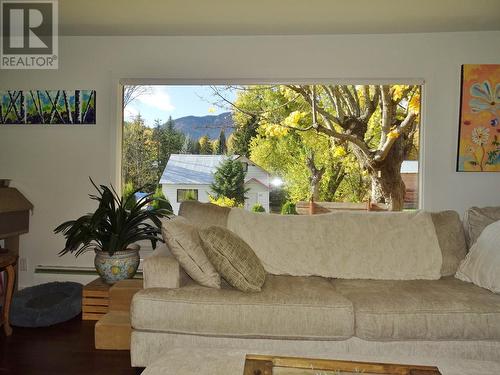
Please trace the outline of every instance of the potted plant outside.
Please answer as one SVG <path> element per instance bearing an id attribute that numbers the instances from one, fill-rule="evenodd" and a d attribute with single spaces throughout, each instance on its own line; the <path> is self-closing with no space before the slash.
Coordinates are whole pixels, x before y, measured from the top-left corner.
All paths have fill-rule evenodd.
<path id="1" fill-rule="evenodd" d="M 156 248 L 157 242 L 163 242 L 161 235 L 161 223 L 160 218 L 170 213 L 167 209 L 152 207 L 151 203 L 159 198 L 153 198 L 153 193 L 148 194 L 136 202 L 134 196 L 140 189 L 121 198 L 115 190 L 104 185 L 98 186 L 90 179 L 98 194 L 88 196 L 99 203 L 97 209 L 93 212 L 63 223 L 54 229 L 54 233 L 62 233 L 66 240 L 64 249 L 59 252 L 60 256 L 69 253 L 74 253 L 76 257 L 89 250 L 95 250 L 95 258 L 94 263 L 97 271 L 103 280 L 109 284 L 134 276 L 139 265 L 139 247 L 136 243 L 140 241 L 150 241 L 153 248 Z"/>

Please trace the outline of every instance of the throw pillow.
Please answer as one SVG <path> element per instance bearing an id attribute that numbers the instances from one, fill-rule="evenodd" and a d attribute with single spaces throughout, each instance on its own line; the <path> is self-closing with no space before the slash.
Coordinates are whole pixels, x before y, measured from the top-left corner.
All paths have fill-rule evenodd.
<path id="1" fill-rule="evenodd" d="M 466 211 L 464 217 L 464 223 L 466 238 L 467 236 L 468 247 L 471 248 L 478 238 L 483 230 L 490 224 L 496 221 L 500 220 L 500 207 L 472 207 Z"/>
<path id="2" fill-rule="evenodd" d="M 177 216 L 169 220 L 164 219 L 162 222 L 162 235 L 172 254 L 177 260 L 181 266 L 191 278 L 200 284 L 209 287 L 216 288 L 220 288 L 220 276 L 208 259 L 202 247 L 201 240 L 198 233 L 198 229 L 185 218 Z"/>
<path id="3" fill-rule="evenodd" d="M 488 226 L 484 229 L 466 257 L 461 263 L 455 277 L 461 280 L 474 283 L 476 285 L 484 288 L 496 293 L 500 293 L 500 221 L 496 221 Z"/>
<path id="4" fill-rule="evenodd" d="M 229 230 L 225 228 L 217 226 L 212 226 L 199 231 L 206 254 L 221 276 L 232 286 L 243 292 L 259 292 L 264 283 L 266 275 L 265 271 L 260 261 L 250 246 L 238 236 Z"/>

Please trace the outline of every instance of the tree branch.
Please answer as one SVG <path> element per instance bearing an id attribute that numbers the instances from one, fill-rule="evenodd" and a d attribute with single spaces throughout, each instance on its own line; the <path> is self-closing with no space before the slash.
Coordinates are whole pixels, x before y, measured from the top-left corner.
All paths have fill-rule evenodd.
<path id="1" fill-rule="evenodd" d="M 345 113 L 343 109 L 341 104 L 338 99 L 331 87 L 327 86 L 323 86 L 335 109 L 337 114 L 338 122 L 339 123 L 343 122 L 345 119 Z"/>
<path id="2" fill-rule="evenodd" d="M 380 94 L 380 88 L 377 86 L 375 86 L 375 90 L 373 98 L 373 100 L 370 96 L 370 86 L 368 85 L 363 85 L 363 95 L 365 100 L 366 106 L 365 110 L 361 116 L 360 119 L 365 122 L 368 122 L 371 117 L 375 111 L 378 105 Z"/>
<path id="3" fill-rule="evenodd" d="M 349 89 L 350 88 L 346 85 L 340 85 L 339 88 L 344 95 L 344 97 L 346 100 L 352 116 L 355 117 L 359 117 L 360 115 L 360 109 L 356 102 L 353 95 Z"/>
<path id="4" fill-rule="evenodd" d="M 386 85 L 382 85 L 380 90 L 381 92 L 381 107 L 382 111 L 381 128 L 381 137 L 379 145 L 381 149 L 387 140 L 387 135 L 391 129 L 393 118 L 394 109 L 394 105 L 392 100 L 390 86 Z"/>
<path id="5" fill-rule="evenodd" d="M 379 162 L 385 160 L 392 146 L 400 136 L 410 131 L 414 123 L 414 121 L 417 116 L 418 115 L 410 111 L 408 114 L 401 124 L 400 124 L 395 131 L 399 134 L 396 136 L 390 136 L 386 137 L 386 140 L 382 147 L 379 149 L 374 157 L 374 161 Z"/>

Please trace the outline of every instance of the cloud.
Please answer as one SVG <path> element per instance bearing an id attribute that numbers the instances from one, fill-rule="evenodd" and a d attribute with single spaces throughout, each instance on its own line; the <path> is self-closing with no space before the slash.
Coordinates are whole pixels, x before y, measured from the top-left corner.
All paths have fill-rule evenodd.
<path id="1" fill-rule="evenodd" d="M 168 92 L 166 87 L 156 86 L 151 86 L 151 93 L 146 94 L 141 96 L 137 98 L 137 101 L 145 105 L 162 111 L 169 112 L 174 111 L 175 107 L 172 103 L 171 98 Z"/>

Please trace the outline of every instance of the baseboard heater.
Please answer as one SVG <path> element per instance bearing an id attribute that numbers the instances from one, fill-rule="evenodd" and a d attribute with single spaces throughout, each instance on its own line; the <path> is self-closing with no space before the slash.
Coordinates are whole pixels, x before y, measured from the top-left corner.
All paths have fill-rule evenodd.
<path id="1" fill-rule="evenodd" d="M 55 275 L 58 274 L 88 276 L 98 276 L 97 270 L 93 267 L 68 266 L 60 266 L 40 265 L 35 266 L 35 274 L 51 274 Z M 142 269 L 139 269 L 136 274 L 134 278 L 142 278 Z"/>

